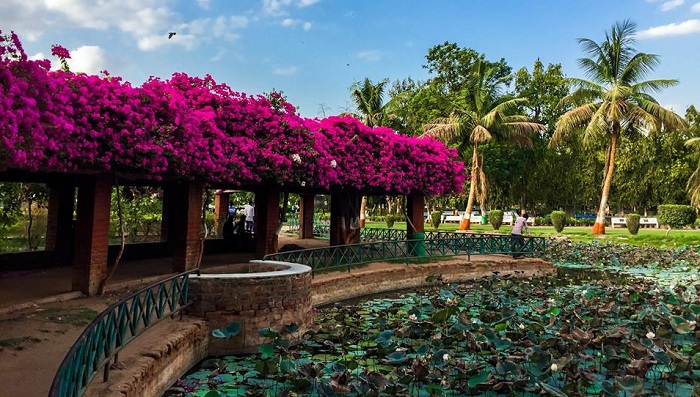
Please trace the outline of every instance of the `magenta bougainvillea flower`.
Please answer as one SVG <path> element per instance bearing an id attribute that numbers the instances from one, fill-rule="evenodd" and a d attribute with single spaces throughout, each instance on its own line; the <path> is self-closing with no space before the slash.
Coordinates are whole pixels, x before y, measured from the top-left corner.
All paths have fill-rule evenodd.
<path id="1" fill-rule="evenodd" d="M 51 46 L 51 53 L 52 55 L 62 59 L 71 59 L 69 50 L 62 46 L 56 44 Z"/>
<path id="2" fill-rule="evenodd" d="M 142 174 L 155 179 L 180 178 L 235 185 L 263 183 L 328 189 L 343 186 L 371 192 L 442 194 L 460 191 L 465 180 L 464 166 L 454 150 L 431 138 L 406 137 L 384 127 L 371 128 L 352 117 L 333 116 L 321 120 L 304 118 L 279 93 L 253 95 L 237 92 L 208 76 L 194 77 L 178 72 L 167 80 L 152 78 L 138 88 L 107 72 L 99 76 L 72 73 L 66 70 L 51 71 L 50 61 L 29 61 L 16 35 L 4 36 L 0 34 L 0 169 L 54 172 L 71 172 L 79 170 L 116 171 Z M 71 55 L 64 47 L 54 45 L 51 53 L 64 60 Z"/>

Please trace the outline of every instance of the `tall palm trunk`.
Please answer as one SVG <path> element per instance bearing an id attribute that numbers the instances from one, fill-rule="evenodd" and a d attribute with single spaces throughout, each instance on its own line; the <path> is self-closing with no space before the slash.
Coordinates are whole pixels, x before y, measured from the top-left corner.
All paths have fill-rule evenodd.
<path id="1" fill-rule="evenodd" d="M 367 196 L 362 196 L 360 208 L 360 218 L 359 216 L 360 222 L 360 226 L 361 228 L 365 227 L 366 219 L 365 213 L 366 213 Z"/>
<path id="2" fill-rule="evenodd" d="M 605 234 L 605 223 L 606 215 L 605 210 L 607 206 L 612 181 L 615 162 L 615 155 L 619 139 L 620 125 L 614 125 L 610 143 L 609 158 L 606 165 L 605 176 L 599 209 L 597 214 L 596 221 L 592 229 L 592 233 L 595 235 Z"/>
<path id="3" fill-rule="evenodd" d="M 473 149 L 473 156 L 472 161 L 471 176 L 470 191 L 467 206 L 465 210 L 465 213 L 460 223 L 460 230 L 470 230 L 470 224 L 471 214 L 475 196 L 476 190 L 476 179 L 475 177 L 478 171 L 478 144 L 474 142 Z"/>

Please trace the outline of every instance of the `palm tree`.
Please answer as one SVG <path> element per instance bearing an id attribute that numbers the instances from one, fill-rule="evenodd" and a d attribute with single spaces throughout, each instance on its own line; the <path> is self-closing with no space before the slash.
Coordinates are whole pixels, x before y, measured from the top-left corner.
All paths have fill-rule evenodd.
<path id="1" fill-rule="evenodd" d="M 684 120 L 672 111 L 664 108 L 649 94 L 677 84 L 677 80 L 663 79 L 640 81 L 659 64 L 659 57 L 653 54 L 637 53 L 634 47 L 636 26 L 632 21 L 627 20 L 615 24 L 601 44 L 585 38 L 578 39 L 579 44 L 590 57 L 579 59 L 579 64 L 591 80 L 572 78 L 568 80 L 575 90 L 561 100 L 560 106 L 574 107 L 559 118 L 550 145 L 557 145 L 567 134 L 582 132 L 586 141 L 601 136 L 607 136 L 608 143 L 605 164 L 601 198 L 596 220 L 592 230 L 593 234 L 605 234 L 605 213 L 612 181 L 616 154 L 622 135 L 636 131 L 661 131 L 666 128 L 673 128 L 685 125 Z"/>
<path id="2" fill-rule="evenodd" d="M 384 79 L 376 84 L 373 84 L 369 78 L 365 78 L 362 83 L 356 81 L 350 88 L 352 98 L 357 110 L 361 114 L 360 118 L 367 126 L 378 126 L 383 124 L 386 115 L 383 99 L 385 88 L 389 81 L 388 79 Z M 360 227 L 364 227 L 365 223 L 365 216 L 367 200 L 367 196 L 362 196 L 360 208 Z"/>
<path id="3" fill-rule="evenodd" d="M 483 60 L 478 60 L 470 74 L 468 87 L 463 97 L 465 105 L 459 106 L 447 117 L 439 118 L 424 126 L 424 133 L 432 135 L 446 143 L 457 143 L 461 151 L 472 145 L 471 183 L 468 201 L 465 213 L 460 223 L 460 230 L 469 230 L 472 209 L 475 198 L 478 194 L 482 212 L 487 189 L 485 175 L 483 171 L 483 157 L 479 157 L 479 146 L 495 138 L 501 140 L 509 140 L 523 147 L 532 147 L 530 135 L 544 129 L 543 125 L 529 121 L 528 117 L 518 113 L 519 107 L 526 99 L 503 95 L 509 76 L 494 81 L 493 76 L 497 69 Z"/>
<path id="4" fill-rule="evenodd" d="M 382 124 L 386 115 L 385 108 L 383 100 L 385 88 L 389 81 L 387 78 L 375 84 L 367 77 L 361 82 L 354 82 L 350 88 L 353 101 L 360 116 L 361 121 L 368 126 L 378 126 Z"/>
<path id="5" fill-rule="evenodd" d="M 689 179 L 687 185 L 687 190 L 690 196 L 691 204 L 695 205 L 696 207 L 700 207 L 700 161 L 697 168 L 693 173 Z M 686 146 L 691 147 L 695 147 L 700 154 L 700 137 L 699 137 L 689 139 L 686 143 Z"/>

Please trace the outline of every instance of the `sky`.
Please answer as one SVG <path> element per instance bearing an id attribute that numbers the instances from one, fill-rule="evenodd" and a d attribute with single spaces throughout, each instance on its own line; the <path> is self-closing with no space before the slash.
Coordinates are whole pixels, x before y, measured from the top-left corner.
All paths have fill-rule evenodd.
<path id="1" fill-rule="evenodd" d="M 406 79 L 425 80 L 431 77 L 424 67 L 428 50 L 436 45 L 448 42 L 483 53 L 489 61 L 504 58 L 514 71 L 524 67 L 530 70 L 538 57 L 545 65 L 560 63 L 567 77 L 585 77 L 576 61 L 584 55 L 576 39 L 585 37 L 600 43 L 616 22 L 629 19 L 637 24 L 637 51 L 660 55 L 662 64 L 646 79 L 678 79 L 680 83 L 655 95 L 659 102 L 683 115 L 689 105 L 700 105 L 700 0 L 278 0 L 1 0 L 0 5 L 0 29 L 4 33 L 17 32 L 29 57 L 51 59 L 51 45 L 60 44 L 71 51 L 70 67 L 72 71 L 97 74 L 104 70 L 138 86 L 152 76 L 168 79 L 173 73 L 183 72 L 193 76 L 211 75 L 217 82 L 227 84 L 235 90 L 255 95 L 280 90 L 304 117 L 323 117 L 354 110 L 350 95 L 350 85 L 368 78 L 377 83 L 386 77 L 391 81 Z M 51 60 L 58 68 L 58 59 Z"/>

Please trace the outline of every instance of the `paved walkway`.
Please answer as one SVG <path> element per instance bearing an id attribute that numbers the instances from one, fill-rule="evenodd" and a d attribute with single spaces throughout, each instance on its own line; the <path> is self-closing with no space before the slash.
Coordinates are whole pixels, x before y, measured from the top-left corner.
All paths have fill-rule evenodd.
<path id="1" fill-rule="evenodd" d="M 71 292 L 72 268 L 66 267 L 0 273 L 0 386 L 0 396 L 46 396 L 55 373 L 65 355 L 95 313 L 103 310 L 129 292 L 170 275 L 171 267 L 170 258 L 123 262 L 108 285 L 104 296 L 85 298 L 78 292 Z M 253 256 L 249 254 L 223 254 L 204 256 L 202 270 L 219 271 L 227 265 L 247 262 Z M 329 245 L 327 240 L 299 240 L 293 237 L 280 237 L 279 246 L 290 243 L 310 248 Z M 471 261 L 502 261 L 509 257 L 501 255 L 487 256 L 474 254 Z M 316 277 L 339 277 L 334 272 Z M 363 268 L 362 272 L 371 271 L 374 265 Z M 387 264 L 376 264 L 377 269 L 385 268 Z"/>

